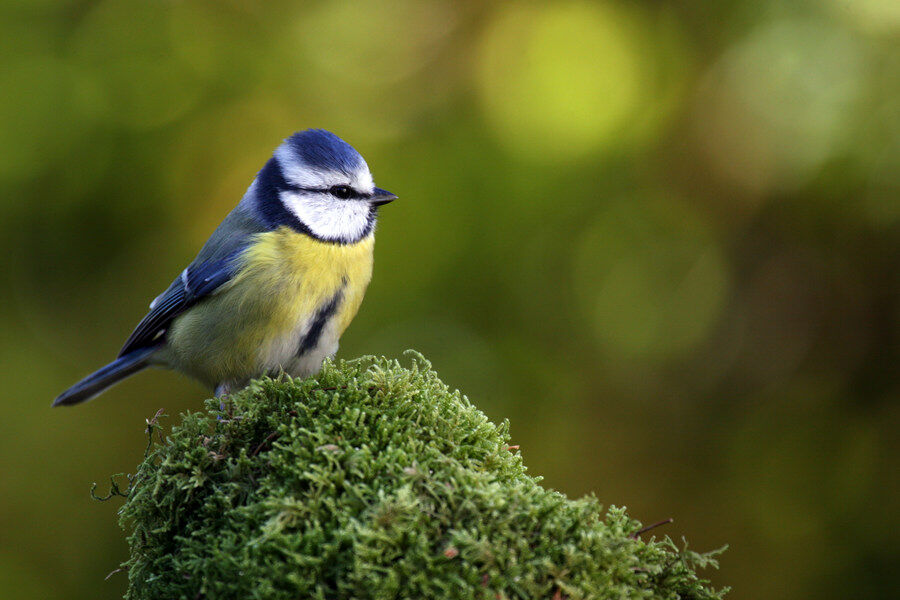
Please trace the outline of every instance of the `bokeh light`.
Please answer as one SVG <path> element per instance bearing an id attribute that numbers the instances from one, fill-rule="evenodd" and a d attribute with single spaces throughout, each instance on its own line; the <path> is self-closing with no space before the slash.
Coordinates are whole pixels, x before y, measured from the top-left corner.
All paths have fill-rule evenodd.
<path id="1" fill-rule="evenodd" d="M 812 21 L 777 21 L 755 31 L 726 53 L 711 70 L 703 84 L 696 109 L 697 134 L 706 150 L 708 159 L 722 176 L 756 193 L 793 188 L 807 182 L 826 161 L 843 150 L 856 104 L 862 96 L 868 67 L 862 45 L 846 32 L 824 22 Z"/>
<path id="2" fill-rule="evenodd" d="M 441 66 L 459 19 L 455 5 L 441 0 L 377 2 L 361 3 L 342 0 L 293 11 L 293 18 L 283 32 L 285 63 L 274 75 L 285 82 L 294 96 L 310 106 L 319 121 L 352 128 L 368 139 L 395 138 L 414 124 L 414 120 L 438 102 L 451 86 L 454 77 L 447 79 L 448 70 L 442 67 L 440 77 L 436 67 Z M 410 21 L 417 23 L 415 29 L 405 26 Z"/>
<path id="3" fill-rule="evenodd" d="M 892 0 L 829 0 L 830 8 L 838 18 L 847 18 L 864 31 L 880 35 L 896 35 L 900 28 L 900 5 Z"/>
<path id="4" fill-rule="evenodd" d="M 133 469 L 145 449 L 144 420 L 163 406 L 170 415 L 199 408 L 209 390 L 169 372 L 144 372 L 76 411 L 49 410 L 54 395 L 113 356 L 152 298 L 169 285 L 243 193 L 279 142 L 298 128 L 330 128 L 362 151 L 380 185 L 400 195 L 379 217 L 374 277 L 359 314 L 341 341 L 340 357 L 422 350 L 445 378 L 497 421 L 507 418 L 531 472 L 569 496 L 591 492 L 646 522 L 676 518 L 661 534 L 687 538 L 698 551 L 730 544 L 719 571 L 704 574 L 740 599 L 891 597 L 898 544 L 891 526 L 898 508 L 900 389 L 900 54 L 896 51 L 900 4 L 894 0 L 763 1 L 583 0 L 512 3 L 388 0 L 369 2 L 58 0 L 0 0 L 0 241 L 6 261 L 0 272 L 0 367 L 5 435 L 0 436 L 0 588 L 18 598 L 121 598 L 125 577 L 110 574 L 127 553 L 113 504 L 89 500 L 90 483 Z"/>
<path id="5" fill-rule="evenodd" d="M 611 353 L 629 356 L 640 355 L 647 360 L 662 359 L 683 352 L 707 337 L 722 311 L 729 285 L 729 277 L 725 259 L 708 225 L 683 203 L 650 195 L 623 199 L 610 203 L 597 213 L 579 243 L 575 257 L 575 285 L 588 321 L 594 326 L 597 338 Z"/>
<path id="6" fill-rule="evenodd" d="M 611 142 L 615 134 L 621 132 L 637 109 L 642 91 L 642 58 L 629 31 L 637 26 L 630 14 L 610 3 L 563 2 L 550 4 L 511 4 L 502 9 L 484 31 L 478 56 L 479 89 L 488 121 L 500 139 L 509 149 L 526 158 L 555 161 L 580 157 Z"/>

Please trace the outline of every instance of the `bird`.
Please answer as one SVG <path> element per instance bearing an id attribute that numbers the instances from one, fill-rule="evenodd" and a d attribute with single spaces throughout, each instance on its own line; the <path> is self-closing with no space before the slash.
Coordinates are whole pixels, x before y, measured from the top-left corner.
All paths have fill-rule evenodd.
<path id="1" fill-rule="evenodd" d="M 317 374 L 326 358 L 335 355 L 340 337 L 357 313 L 372 275 L 375 226 L 380 207 L 398 198 L 395 194 L 376 187 L 365 159 L 351 146 L 330 131 L 308 128 L 285 139 L 258 173 L 239 203 L 221 222 L 195 258 L 149 306 L 149 310 L 125 342 L 117 358 L 58 395 L 52 406 L 80 405 L 129 376 L 150 366 L 172 369 L 202 382 L 221 398 L 246 386 L 252 379 L 283 372 L 299 378 Z"/>

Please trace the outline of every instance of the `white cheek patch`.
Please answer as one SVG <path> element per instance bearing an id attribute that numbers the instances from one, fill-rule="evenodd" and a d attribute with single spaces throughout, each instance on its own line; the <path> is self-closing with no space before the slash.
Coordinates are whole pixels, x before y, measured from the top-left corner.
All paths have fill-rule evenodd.
<path id="1" fill-rule="evenodd" d="M 338 240 L 348 242 L 359 240 L 369 227 L 371 207 L 367 201 L 359 200 L 337 200 L 326 194 L 316 193 L 280 192 L 280 198 L 284 206 L 294 214 L 317 237 L 330 240 Z"/>

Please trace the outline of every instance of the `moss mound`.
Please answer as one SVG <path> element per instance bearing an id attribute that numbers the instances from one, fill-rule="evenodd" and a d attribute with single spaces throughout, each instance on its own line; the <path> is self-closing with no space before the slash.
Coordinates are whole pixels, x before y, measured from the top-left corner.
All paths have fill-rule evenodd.
<path id="1" fill-rule="evenodd" d="M 640 525 L 618 508 L 605 513 L 594 498 L 574 500 L 540 486 L 537 478 L 528 476 L 519 454 L 508 447 L 507 425 L 494 425 L 466 399 L 448 389 L 420 356 L 409 369 L 382 358 L 328 364 L 318 376 L 305 380 L 260 380 L 231 398 L 223 411 L 216 400 L 208 401 L 208 413 L 187 413 L 163 443 L 151 447 L 133 478 L 120 520 L 130 532 L 129 599 L 185 598 L 297 599 L 440 598 L 532 599 L 537 598 L 720 598 L 693 570 L 715 562 L 710 557 L 676 549 L 669 540 L 645 542 L 635 538 Z"/>

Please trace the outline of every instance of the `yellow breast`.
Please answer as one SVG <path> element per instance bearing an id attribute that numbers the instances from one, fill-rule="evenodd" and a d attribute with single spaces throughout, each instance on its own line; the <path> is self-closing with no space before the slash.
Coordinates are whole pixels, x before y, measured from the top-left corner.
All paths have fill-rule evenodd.
<path id="1" fill-rule="evenodd" d="M 296 350 L 292 332 L 299 332 L 318 310 L 340 292 L 341 300 L 330 330 L 334 336 L 340 336 L 357 312 L 372 274 L 374 236 L 369 236 L 354 244 L 342 245 L 322 242 L 284 227 L 275 231 L 258 234 L 242 255 L 242 266 L 226 288 L 193 308 L 177 320 L 169 334 L 169 345 L 176 353 L 177 367 L 213 385 L 223 380 L 235 380 L 257 376 L 289 359 Z"/>
<path id="2" fill-rule="evenodd" d="M 242 280 L 249 280 L 258 293 L 280 297 L 278 312 L 288 319 L 296 319 L 298 315 L 310 314 L 327 301 L 340 289 L 344 287 L 344 304 L 354 307 L 340 331 L 345 328 L 356 312 L 372 275 L 374 236 L 370 235 L 357 243 L 344 245 L 322 242 L 306 235 L 296 233 L 286 226 L 272 232 L 258 234 L 256 242 L 249 247 L 244 255 L 244 267 L 236 276 L 235 287 L 240 287 Z"/>

